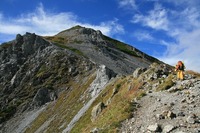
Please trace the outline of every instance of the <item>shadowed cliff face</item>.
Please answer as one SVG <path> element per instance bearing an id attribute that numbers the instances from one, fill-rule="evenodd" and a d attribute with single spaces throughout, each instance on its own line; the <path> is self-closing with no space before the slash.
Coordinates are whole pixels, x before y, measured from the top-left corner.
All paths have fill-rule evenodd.
<path id="1" fill-rule="evenodd" d="M 71 51 L 54 45 L 40 37 L 34 34 L 27 33 L 23 36 L 17 34 L 16 40 L 7 43 L 2 45 L 0 49 L 1 54 L 0 57 L 0 63 L 1 67 L 0 76 L 0 91 L 1 99 L 0 97 L 1 113 L 1 122 L 2 122 L 11 117 L 15 112 L 20 111 L 20 112 L 28 109 L 32 109 L 35 107 L 40 106 L 56 98 L 59 91 L 61 91 L 63 87 L 66 88 L 66 84 L 73 78 L 78 75 L 89 72 L 94 68 L 94 64 L 89 61 L 88 59 L 78 55 Z"/>

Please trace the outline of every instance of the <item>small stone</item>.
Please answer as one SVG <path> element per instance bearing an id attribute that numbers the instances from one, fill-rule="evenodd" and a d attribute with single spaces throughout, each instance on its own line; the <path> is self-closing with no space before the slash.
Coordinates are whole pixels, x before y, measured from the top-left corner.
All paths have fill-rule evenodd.
<path id="1" fill-rule="evenodd" d="M 135 122 L 135 118 L 131 118 L 133 119 L 130 119 L 130 123 L 133 124 Z"/>
<path id="2" fill-rule="evenodd" d="M 95 127 L 95 128 L 90 131 L 90 133 L 98 133 L 99 131 L 99 129 Z"/>
<path id="3" fill-rule="evenodd" d="M 175 115 L 172 111 L 168 111 L 167 117 L 172 119 L 176 117 L 176 113 Z"/>
<path id="4" fill-rule="evenodd" d="M 185 116 L 184 112 L 180 112 L 179 111 L 178 116 L 180 116 L 184 117 Z"/>
<path id="5" fill-rule="evenodd" d="M 186 120 L 188 123 L 193 124 L 195 123 L 195 116 L 193 115 L 189 115 Z"/>
<path id="6" fill-rule="evenodd" d="M 163 129 L 163 133 L 168 133 L 174 129 L 175 127 L 172 125 L 166 125 Z"/>
<path id="7" fill-rule="evenodd" d="M 157 123 L 153 124 L 155 125 L 149 125 L 147 129 L 150 131 L 155 132 L 159 131 L 160 129 L 160 125 Z"/>
<path id="8" fill-rule="evenodd" d="M 176 105 L 172 102 L 168 105 L 172 106 Z"/>
<path id="9" fill-rule="evenodd" d="M 147 93 L 152 93 L 152 90 L 148 90 Z"/>
<path id="10" fill-rule="evenodd" d="M 161 114 L 156 114 L 156 119 L 157 117 L 160 121 L 160 119 L 164 119 L 164 116 Z"/>
<path id="11" fill-rule="evenodd" d="M 185 98 L 181 100 L 182 103 L 186 102 L 186 99 Z"/>
<path id="12" fill-rule="evenodd" d="M 157 101 L 160 102 L 162 100 L 159 98 L 157 98 Z"/>

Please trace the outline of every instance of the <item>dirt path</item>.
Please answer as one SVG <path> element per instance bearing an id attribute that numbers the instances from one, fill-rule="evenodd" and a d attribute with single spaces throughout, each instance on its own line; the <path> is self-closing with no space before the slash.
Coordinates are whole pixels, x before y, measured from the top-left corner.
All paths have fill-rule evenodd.
<path id="1" fill-rule="evenodd" d="M 134 113 L 134 117 L 131 119 L 124 122 L 122 128 L 122 133 L 142 133 L 161 132 L 166 133 L 164 132 L 177 133 L 200 133 L 200 80 L 191 79 L 180 82 L 182 81 L 177 81 L 175 85 L 167 91 L 157 92 L 152 92 L 148 93 L 145 97 L 138 101 L 139 106 L 138 110 Z M 176 89 L 181 86 L 186 88 L 175 92 L 169 92 Z"/>

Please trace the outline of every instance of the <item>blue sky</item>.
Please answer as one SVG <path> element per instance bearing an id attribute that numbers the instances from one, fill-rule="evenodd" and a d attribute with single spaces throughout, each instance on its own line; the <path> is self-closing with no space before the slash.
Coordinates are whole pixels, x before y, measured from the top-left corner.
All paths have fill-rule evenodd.
<path id="1" fill-rule="evenodd" d="M 26 0 L 1 0 L 0 9 L 0 43 L 6 42 L 14 39 L 17 33 L 24 34 L 27 32 L 35 33 L 39 35 L 54 35 L 61 31 L 73 27 L 71 26 L 79 25 L 97 30 L 101 30 L 103 34 L 111 37 L 131 45 L 150 55 L 155 57 L 171 65 L 175 65 L 178 60 L 183 60 L 187 69 L 200 72 L 200 64 L 199 60 L 200 56 L 200 0 L 34 0 L 30 1 Z"/>

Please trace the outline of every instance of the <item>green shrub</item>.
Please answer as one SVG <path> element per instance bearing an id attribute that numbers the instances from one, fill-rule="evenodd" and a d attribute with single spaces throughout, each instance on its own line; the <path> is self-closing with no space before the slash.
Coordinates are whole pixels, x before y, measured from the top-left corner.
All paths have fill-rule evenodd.
<path id="1" fill-rule="evenodd" d="M 127 45 L 117 40 L 110 38 L 106 36 L 104 36 L 104 39 L 111 43 L 112 45 L 113 43 L 115 47 L 119 50 L 123 52 L 133 56 L 139 57 L 141 56 L 137 55 L 137 53 L 129 48 L 130 46 Z"/>

